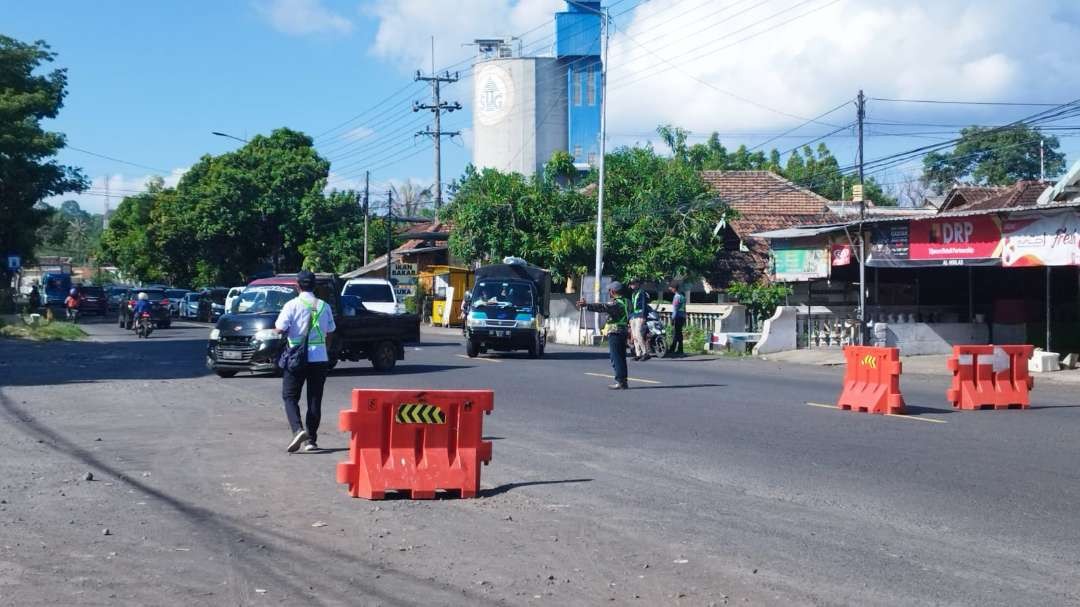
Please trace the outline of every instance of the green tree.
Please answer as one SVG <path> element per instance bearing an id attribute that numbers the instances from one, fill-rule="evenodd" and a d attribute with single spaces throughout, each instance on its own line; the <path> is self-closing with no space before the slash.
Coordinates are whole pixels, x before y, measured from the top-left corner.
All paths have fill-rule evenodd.
<path id="1" fill-rule="evenodd" d="M 352 191 L 334 191 L 324 197 L 310 197 L 302 210 L 301 219 L 309 235 L 299 249 L 303 257 L 303 268 L 314 271 L 341 273 L 361 267 L 364 259 L 363 220 L 363 209 L 358 203 L 359 195 Z M 384 218 L 374 218 L 369 223 L 369 234 L 368 253 L 370 259 L 386 253 L 386 223 Z M 391 242 L 396 245 L 396 238 Z"/>
<path id="2" fill-rule="evenodd" d="M 394 197 L 395 214 L 411 217 L 419 216 L 428 209 L 433 200 L 433 186 L 422 187 L 407 179 L 405 182 L 391 187 Z"/>
<path id="3" fill-rule="evenodd" d="M 159 192 L 151 192 L 125 197 L 111 216 L 109 227 L 103 234 L 102 245 L 105 256 L 115 264 L 124 275 L 147 281 L 161 281 L 166 279 L 164 253 L 156 244 L 151 217 Z"/>
<path id="4" fill-rule="evenodd" d="M 42 120 L 55 118 L 62 107 L 67 85 L 66 69 L 57 69 L 45 74 L 37 73 L 44 65 L 53 62 L 56 56 L 43 40 L 28 44 L 0 34 L 0 218 L 0 251 L 21 253 L 29 261 L 35 248 L 37 231 L 49 218 L 51 212 L 40 202 L 48 197 L 85 189 L 86 181 L 81 172 L 74 168 L 58 164 L 52 157 L 65 146 L 65 138 L 61 133 L 46 131 L 41 126 Z M 0 289 L 7 289 L 7 270 L 0 267 Z M 4 296 L 0 301 L 9 302 L 12 298 Z"/>
<path id="5" fill-rule="evenodd" d="M 1052 178 L 1061 174 L 1065 167 L 1065 155 L 1059 151 L 1060 143 L 1057 137 L 1043 134 L 1039 129 L 1024 124 L 1005 128 L 993 128 L 973 126 L 962 130 L 957 144 L 951 151 L 930 153 L 923 158 L 923 182 L 940 195 L 956 184 L 966 180 L 982 185 L 1010 185 L 1019 180 L 1037 179 L 1040 174 L 1040 141 L 1043 148 L 1046 178 Z"/>
<path id="6" fill-rule="evenodd" d="M 650 278 L 701 275 L 710 267 L 720 243 L 712 233 L 716 225 L 728 213 L 712 198 L 697 171 L 686 162 L 660 156 L 650 148 L 620 148 L 606 158 L 605 225 L 606 272 L 625 278 L 635 275 Z M 581 189 L 560 187 L 550 171 L 546 176 L 530 178 L 489 169 L 479 172 L 468 166 L 447 213 L 454 226 L 450 241 L 451 253 L 469 261 L 491 262 L 507 255 L 518 255 L 536 264 L 552 269 L 559 280 L 579 276 L 591 269 L 594 251 L 596 199 L 595 183 Z"/>

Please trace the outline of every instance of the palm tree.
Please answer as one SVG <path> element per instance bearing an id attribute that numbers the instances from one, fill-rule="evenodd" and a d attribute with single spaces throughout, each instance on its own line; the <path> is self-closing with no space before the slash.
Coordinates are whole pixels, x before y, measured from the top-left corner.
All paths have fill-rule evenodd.
<path id="1" fill-rule="evenodd" d="M 432 186 L 422 188 L 408 179 L 406 181 L 391 188 L 393 192 L 395 201 L 395 213 L 409 217 L 416 216 L 427 208 L 433 199 Z"/>

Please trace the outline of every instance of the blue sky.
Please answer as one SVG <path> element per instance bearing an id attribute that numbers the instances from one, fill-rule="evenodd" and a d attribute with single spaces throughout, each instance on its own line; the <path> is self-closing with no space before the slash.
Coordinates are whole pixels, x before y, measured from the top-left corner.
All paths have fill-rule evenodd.
<path id="1" fill-rule="evenodd" d="M 353 187 L 371 167 L 377 190 L 396 180 L 431 181 L 431 153 L 425 141 L 411 136 L 430 116 L 411 112 L 412 100 L 426 100 L 427 89 L 411 80 L 416 68 L 429 69 L 430 39 L 435 36 L 438 65 L 467 71 L 472 50 L 462 45 L 475 38 L 528 32 L 522 45 L 542 55 L 546 50 L 553 12 L 564 6 L 562 0 L 267 0 L 91 3 L 71 1 L 7 3 L 0 31 L 22 40 L 45 39 L 59 55 L 57 65 L 69 68 L 69 96 L 59 118 L 48 126 L 67 134 L 71 146 L 140 165 L 134 166 L 66 149 L 60 160 L 83 168 L 95 186 L 78 200 L 99 212 L 106 177 L 115 196 L 140 190 L 147 176 L 159 172 L 172 180 L 205 153 L 223 153 L 240 143 L 210 135 L 219 130 L 244 138 L 284 125 L 316 135 L 376 107 L 316 140 L 321 152 L 332 160 L 333 184 Z M 694 142 L 716 129 L 728 146 L 760 143 L 852 98 L 860 87 L 871 97 L 1060 102 L 1080 97 L 1074 76 L 1074 58 L 1080 55 L 1080 11 L 1071 0 L 996 0 L 939 2 L 935 0 L 605 0 L 616 20 L 611 48 L 610 145 L 649 141 L 657 124 L 671 123 L 691 129 Z M 873 127 L 867 142 L 867 159 L 947 139 L 955 127 L 923 127 L 916 124 L 1000 124 L 1039 111 L 1040 107 L 942 106 L 871 101 L 869 118 L 915 124 Z M 445 118 L 444 127 L 463 130 L 463 137 L 444 144 L 444 182 L 460 174 L 469 158 L 470 79 L 446 89 L 446 99 L 462 101 L 465 110 Z M 833 128 L 810 124 L 765 146 L 787 149 Z M 826 139 L 844 165 L 854 160 L 854 134 L 848 129 Z M 917 161 L 876 176 L 885 182 L 901 183 L 917 172 Z M 1076 131 L 1065 131 L 1061 142 L 1071 161 L 1080 156 Z M 821 121 L 843 126 L 854 119 L 853 106 L 846 106 Z"/>

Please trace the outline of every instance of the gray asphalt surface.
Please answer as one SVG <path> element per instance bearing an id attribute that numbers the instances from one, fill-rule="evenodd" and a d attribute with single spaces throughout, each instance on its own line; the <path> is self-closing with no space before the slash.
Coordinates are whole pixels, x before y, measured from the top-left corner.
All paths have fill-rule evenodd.
<path id="1" fill-rule="evenodd" d="M 226 381 L 208 374 L 201 363 L 208 326 L 180 323 L 141 342 L 110 324 L 92 325 L 93 342 L 40 345 L 0 340 L 0 603 L 5 604 L 419 604 L 553 604 L 1080 605 L 1080 452 L 1080 403 L 1067 387 L 1037 385 L 1029 411 L 952 412 L 944 401 L 945 378 L 905 375 L 902 382 L 911 417 L 868 416 L 807 405 L 835 401 L 842 370 L 737 359 L 695 358 L 631 363 L 631 391 L 608 392 L 606 351 L 555 346 L 542 362 L 507 355 L 468 360 L 457 336 L 429 333 L 392 375 L 376 374 L 365 362 L 340 366 L 327 382 L 320 455 L 288 455 L 279 379 L 243 375 Z M 485 420 L 485 432 L 494 442 L 494 461 L 483 471 L 484 494 L 476 500 L 366 502 L 349 498 L 334 477 L 334 463 L 345 458 L 346 436 L 337 431 L 337 410 L 347 407 L 352 387 L 493 388 L 496 412 Z"/>

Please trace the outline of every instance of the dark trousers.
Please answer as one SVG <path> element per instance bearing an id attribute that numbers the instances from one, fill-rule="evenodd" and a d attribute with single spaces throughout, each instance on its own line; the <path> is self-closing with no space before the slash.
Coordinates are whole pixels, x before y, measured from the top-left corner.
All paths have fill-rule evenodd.
<path id="1" fill-rule="evenodd" d="M 315 443 L 321 419 L 321 407 L 324 385 L 328 369 L 328 363 L 324 362 L 313 363 L 309 362 L 305 367 L 296 372 L 284 371 L 283 375 L 282 394 L 285 410 L 292 432 L 296 433 L 302 428 L 306 428 L 311 441 Z M 301 425 L 299 405 L 300 393 L 306 381 L 307 385 L 307 408 L 305 420 L 305 424 Z"/>
<path id="2" fill-rule="evenodd" d="M 609 354 L 615 377 L 616 382 L 620 384 L 627 384 L 627 368 L 626 356 L 627 344 L 627 334 L 623 332 L 621 333 L 608 333 Z"/>
<path id="3" fill-rule="evenodd" d="M 679 318 L 673 318 L 673 324 L 674 330 L 671 351 L 673 353 L 683 353 L 683 329 L 687 320 L 682 317 Z"/>

